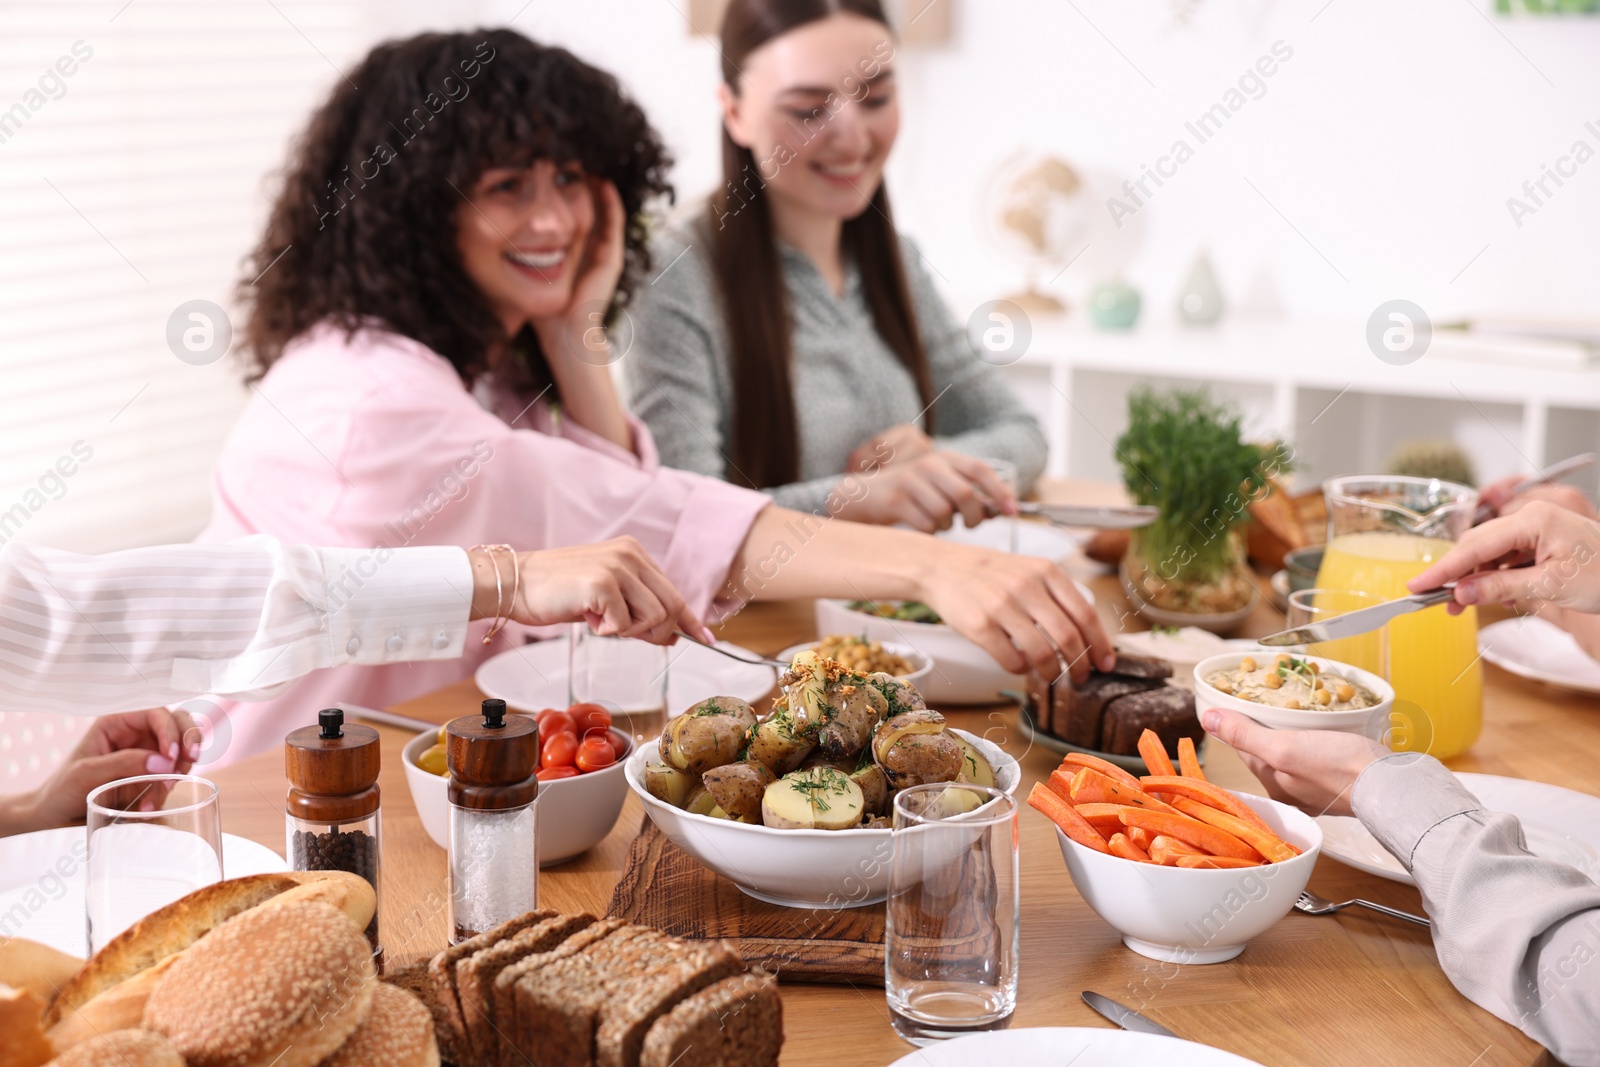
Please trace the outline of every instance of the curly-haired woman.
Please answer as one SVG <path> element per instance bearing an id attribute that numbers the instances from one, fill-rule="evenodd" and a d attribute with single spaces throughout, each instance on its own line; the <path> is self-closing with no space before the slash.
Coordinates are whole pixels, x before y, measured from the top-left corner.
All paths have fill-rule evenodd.
<path id="1" fill-rule="evenodd" d="M 599 323 L 628 300 L 647 257 L 642 208 L 665 193 L 666 153 L 642 114 L 609 75 L 507 29 L 464 34 L 428 34 L 379 46 L 337 86 L 302 138 L 243 287 L 255 393 L 216 468 L 210 541 L 261 531 L 303 543 L 392 548 L 398 544 L 505 543 L 532 550 L 631 535 L 659 563 L 697 616 L 725 610 L 750 597 L 865 596 L 923 599 L 1013 671 L 1031 664 L 1054 676 L 1060 650 L 1078 673 L 1112 655 L 1105 631 L 1061 571 L 1048 563 L 941 543 L 912 533 L 822 520 L 777 508 L 767 496 L 714 479 L 660 467 L 648 430 L 624 413 L 609 378 L 610 349 Z M 451 662 L 334 668 L 301 680 L 274 701 L 241 716 L 231 705 L 232 758 L 275 745 L 286 727 L 331 701 L 387 705 L 469 676 L 488 648 Z M 398 644 L 396 634 L 339 632 L 330 642 Z"/>
<path id="2" fill-rule="evenodd" d="M 630 403 L 653 432 L 665 463 L 765 490 L 781 505 L 867 522 L 902 523 L 927 531 L 947 528 L 959 512 L 970 525 L 984 518 L 983 499 L 1009 504 L 1013 496 L 984 459 L 1011 462 L 1025 489 L 1043 470 L 1047 446 L 1037 423 L 974 349 L 943 303 L 919 252 L 893 225 L 883 173 L 901 123 L 893 38 L 880 0 L 731 0 L 721 28 L 723 186 L 698 215 L 659 237 L 655 258 L 666 265 L 631 312 L 639 336 L 627 365 Z M 856 500 L 836 491 L 844 474 L 868 471 L 873 491 Z"/>

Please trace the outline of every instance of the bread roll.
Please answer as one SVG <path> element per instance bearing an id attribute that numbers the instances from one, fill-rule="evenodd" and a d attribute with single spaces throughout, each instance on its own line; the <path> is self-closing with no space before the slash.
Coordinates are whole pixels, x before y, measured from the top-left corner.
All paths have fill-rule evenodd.
<path id="1" fill-rule="evenodd" d="M 173 961 L 147 998 L 143 1024 L 169 1037 L 190 1067 L 314 1067 L 343 1044 L 367 1016 L 377 985 L 369 942 L 344 914 L 322 903 L 292 903 L 247 911 L 221 925 Z"/>
<path id="2" fill-rule="evenodd" d="M 171 1043 L 161 1035 L 147 1030 L 125 1029 L 108 1032 L 80 1045 L 51 1061 L 48 1067 L 185 1067 L 185 1061 Z"/>
<path id="3" fill-rule="evenodd" d="M 81 1008 L 65 1015 L 60 1022 L 49 1028 L 48 1036 L 58 1054 L 107 1032 L 138 1027 L 142 1024 L 144 1008 L 147 997 L 165 971 L 178 957 L 173 955 L 96 996 Z"/>
<path id="4" fill-rule="evenodd" d="M 84 965 L 84 959 L 63 953 L 51 947 L 18 937 L 0 939 L 0 984 L 33 991 L 47 1004 L 57 993 Z"/>
<path id="5" fill-rule="evenodd" d="M 45 1005 L 41 997 L 31 990 L 0 985 L 0 1067 L 39 1067 L 53 1056 L 54 1052 L 41 1027 L 41 1016 Z"/>
<path id="6" fill-rule="evenodd" d="M 227 919 L 285 893 L 299 889 L 299 898 L 323 901 L 342 909 L 363 931 L 371 919 L 377 903 L 371 887 L 359 876 L 342 872 L 287 872 L 232 879 L 206 886 L 141 919 L 111 941 L 65 984 L 46 1012 L 45 1026 L 53 1028 L 71 1013 L 100 995 L 191 945 Z"/>
<path id="7" fill-rule="evenodd" d="M 378 982 L 374 991 L 371 1007 L 365 1019 L 340 1048 L 324 1061 L 321 1067 L 439 1067 L 440 1058 L 431 1016 L 428 1008 L 415 996 L 391 984 Z"/>

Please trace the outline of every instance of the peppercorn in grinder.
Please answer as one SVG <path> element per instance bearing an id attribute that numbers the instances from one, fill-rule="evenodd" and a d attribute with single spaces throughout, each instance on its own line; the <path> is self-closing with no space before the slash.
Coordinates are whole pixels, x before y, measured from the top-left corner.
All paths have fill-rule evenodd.
<path id="1" fill-rule="evenodd" d="M 380 897 L 381 818 L 378 779 L 381 757 L 378 732 L 370 727 L 356 724 L 345 725 L 343 709 L 331 708 L 318 712 L 318 725 L 299 728 L 287 735 L 285 746 L 285 769 L 290 784 L 286 806 L 287 849 L 292 869 L 299 871 L 335 870 L 357 874 L 369 882 Z M 379 971 L 383 960 L 377 910 L 366 931 Z"/>
<path id="2" fill-rule="evenodd" d="M 504 700 L 484 699 L 480 716 L 462 716 L 446 725 L 446 755 L 449 774 L 450 829 L 449 834 L 450 942 L 457 943 L 538 907 L 538 859 L 536 837 L 538 723 L 531 715 L 507 714 Z"/>

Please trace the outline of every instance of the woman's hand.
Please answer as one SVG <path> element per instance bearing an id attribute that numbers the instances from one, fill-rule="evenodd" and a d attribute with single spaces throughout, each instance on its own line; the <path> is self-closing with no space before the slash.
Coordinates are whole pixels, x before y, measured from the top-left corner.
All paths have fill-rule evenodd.
<path id="1" fill-rule="evenodd" d="M 199 755 L 199 737 L 187 715 L 163 707 L 95 718 L 60 768 L 18 810 L 29 829 L 44 829 L 68 824 L 85 817 L 87 793 L 111 781 L 148 774 L 187 773 Z M 142 804 L 143 810 L 153 810 L 159 801 L 151 796 Z"/>
<path id="2" fill-rule="evenodd" d="M 979 459 L 949 450 L 936 450 L 915 459 L 880 467 L 874 474 L 847 476 L 834 491 L 842 506 L 829 509 L 838 518 L 880 525 L 904 524 L 925 534 L 948 529 L 958 513 L 971 528 L 997 512 L 1010 515 L 1017 514 L 1016 497 L 990 466 Z"/>
<path id="3" fill-rule="evenodd" d="M 1208 732 L 1236 750 L 1249 770 L 1261 781 L 1272 798 L 1293 804 L 1314 816 L 1323 814 L 1350 815 L 1350 792 L 1358 776 L 1372 762 L 1390 752 L 1385 746 L 1367 737 L 1333 731 L 1274 730 L 1259 725 L 1239 712 L 1215 708 L 1202 711 L 1201 722 Z"/>
<path id="4" fill-rule="evenodd" d="M 1457 544 L 1433 565 L 1406 584 L 1412 592 L 1425 592 L 1452 581 L 1457 582 L 1450 611 L 1457 614 L 1465 605 L 1500 602 L 1546 603 L 1586 613 L 1600 612 L 1600 522 L 1545 500 L 1534 500 L 1466 532 Z"/>
<path id="5" fill-rule="evenodd" d="M 1078 683 L 1085 680 L 1094 663 L 1107 670 L 1114 664 L 1115 652 L 1095 609 L 1083 599 L 1069 576 L 1051 560 L 953 545 L 948 565 L 936 564 L 924 579 L 919 599 L 928 604 L 952 627 L 984 648 L 1007 672 L 1024 673 L 1033 668 L 1049 679 L 1066 669 Z"/>
<path id="6" fill-rule="evenodd" d="M 671 643 L 674 628 L 712 640 L 703 622 L 688 607 L 684 598 L 640 544 L 631 537 L 620 537 L 603 543 L 516 554 L 520 577 L 512 574 L 506 553 L 471 552 L 475 591 L 473 605 L 474 618 L 494 618 L 501 595 L 509 600 L 517 578 L 520 582 L 511 618 L 516 623 L 533 626 L 585 621 L 600 635 L 639 638 L 660 644 Z M 500 568 L 499 591 L 496 587 L 496 568 Z"/>
<path id="7" fill-rule="evenodd" d="M 936 449 L 935 441 L 914 424 L 904 423 L 895 425 L 864 442 L 851 452 L 846 465 L 846 473 L 872 473 L 882 466 L 918 459 Z"/>
<path id="8" fill-rule="evenodd" d="M 1514 475 L 1499 480 L 1484 488 L 1480 494 L 1480 502 L 1496 510 L 1502 516 L 1512 514 L 1527 504 L 1536 501 L 1545 501 L 1591 519 L 1598 517 L 1594 504 L 1586 494 L 1572 486 L 1552 483 L 1541 483 L 1513 496 L 1512 489 L 1522 478 Z"/>
<path id="9" fill-rule="evenodd" d="M 595 218 L 586 244 L 583 258 L 578 266 L 567 305 L 558 313 L 531 323 L 549 360 L 556 361 L 575 359 L 590 366 L 607 367 L 612 361 L 604 320 L 605 311 L 610 307 L 624 268 L 625 211 L 618 191 L 612 182 L 590 178 L 589 183 L 595 207 Z"/>

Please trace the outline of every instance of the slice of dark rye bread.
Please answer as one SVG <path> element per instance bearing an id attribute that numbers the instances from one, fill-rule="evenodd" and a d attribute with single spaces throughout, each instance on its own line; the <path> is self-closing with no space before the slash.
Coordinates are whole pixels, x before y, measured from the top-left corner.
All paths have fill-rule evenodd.
<path id="1" fill-rule="evenodd" d="M 436 988 L 429 971 L 429 960 L 420 960 L 401 968 L 387 968 L 381 980 L 412 993 L 428 1008 L 433 1019 L 435 1035 L 441 1058 L 445 1064 L 464 1065 L 469 1062 L 467 1050 L 458 1044 L 459 1038 L 449 1030 L 445 1009 L 438 997 Z"/>
<path id="2" fill-rule="evenodd" d="M 767 1067 L 776 1067 L 782 1043 L 782 1006 L 775 978 L 766 975 L 742 974 L 719 981 L 685 998 L 653 1023 L 643 1043 L 637 1067 Z"/>
<path id="3" fill-rule="evenodd" d="M 455 963 L 456 986 L 462 1015 L 475 1059 L 482 1064 L 497 1063 L 500 1056 L 499 1028 L 493 1015 L 494 981 L 505 968 L 531 955 L 551 951 L 579 932 L 598 921 L 591 914 L 568 916 L 556 915 L 524 928 L 496 944 L 480 950 Z"/>
<path id="4" fill-rule="evenodd" d="M 607 980 L 607 998 L 602 1007 L 595 1039 L 595 1067 L 636 1067 L 646 1036 L 655 1022 L 683 1000 L 716 983 L 745 973 L 743 961 L 721 942 L 679 944 L 667 960 L 659 966 Z"/>
<path id="5" fill-rule="evenodd" d="M 495 1027 L 496 1055 L 476 1067 L 526 1067 L 537 1062 L 520 1050 L 530 1047 L 518 1039 L 520 1023 L 517 1013 L 517 986 L 525 979 L 529 979 L 546 967 L 579 953 L 589 946 L 629 927 L 625 921 L 618 919 L 603 919 L 583 928 L 549 951 L 531 954 L 501 970 L 494 980 L 492 1019 Z M 536 1067 L 545 1067 L 542 1055 Z"/>
<path id="6" fill-rule="evenodd" d="M 655 930 L 630 925 L 522 976 L 516 983 L 514 1018 L 499 1017 L 502 1031 L 509 1036 L 517 1052 L 539 1067 L 592 1067 L 594 1060 L 594 1035 L 607 995 L 606 978 L 627 968 L 643 969 L 681 947 Z"/>
<path id="7" fill-rule="evenodd" d="M 434 957 L 429 964 L 429 974 L 435 989 L 435 999 L 442 1008 L 446 1029 L 456 1045 L 462 1048 L 469 1047 L 466 1022 L 462 1014 L 456 983 L 455 964 L 481 950 L 489 948 L 520 931 L 557 915 L 553 910 L 540 909 L 522 915 L 449 947 Z"/>

